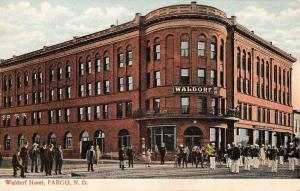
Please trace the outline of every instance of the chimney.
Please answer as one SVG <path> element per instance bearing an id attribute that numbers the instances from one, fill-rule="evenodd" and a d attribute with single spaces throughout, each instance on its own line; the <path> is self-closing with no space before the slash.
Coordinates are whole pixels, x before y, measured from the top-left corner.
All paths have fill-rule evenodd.
<path id="1" fill-rule="evenodd" d="M 233 25 L 236 25 L 237 23 L 237 21 L 236 16 L 231 16 L 231 20 Z"/>
<path id="2" fill-rule="evenodd" d="M 197 6 L 197 2 L 196 1 L 192 1 L 191 4 L 191 8 L 192 12 L 196 12 Z"/>
<path id="3" fill-rule="evenodd" d="M 133 21 L 135 22 L 133 23 L 141 23 L 142 21 L 143 16 L 142 15 L 141 13 L 136 13 Z"/>

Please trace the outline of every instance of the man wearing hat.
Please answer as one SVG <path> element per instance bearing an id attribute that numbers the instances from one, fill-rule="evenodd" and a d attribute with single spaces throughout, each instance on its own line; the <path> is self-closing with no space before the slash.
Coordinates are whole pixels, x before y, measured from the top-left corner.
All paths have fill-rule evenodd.
<path id="1" fill-rule="evenodd" d="M 162 166 L 165 162 L 165 160 L 166 152 L 167 152 L 165 147 L 165 143 L 162 143 L 160 149 L 159 148 L 160 156 L 161 164 Z"/>
<path id="2" fill-rule="evenodd" d="M 132 145 L 130 145 L 126 152 L 128 160 L 128 168 L 132 167 L 133 168 L 134 153 Z"/>
<path id="3" fill-rule="evenodd" d="M 125 153 L 125 146 L 123 145 L 119 150 L 119 165 L 122 170 L 124 170 L 125 166 L 124 167 Z"/>
<path id="4" fill-rule="evenodd" d="M 270 166 L 271 166 L 271 172 L 276 172 L 277 174 L 277 161 L 276 163 L 277 155 L 277 150 L 274 145 L 272 147 L 268 149 Z"/>
<path id="5" fill-rule="evenodd" d="M 289 165 L 289 169 L 290 171 L 294 171 L 295 169 L 295 158 L 296 150 L 294 145 L 292 144 L 294 143 L 290 143 L 290 147 L 287 148 L 288 159 Z"/>
<path id="6" fill-rule="evenodd" d="M 247 145 L 245 149 L 243 151 L 244 160 L 245 160 L 244 166 L 244 170 L 250 171 L 250 167 L 251 163 L 250 164 L 251 154 L 251 149 L 249 145 Z"/>
<path id="7" fill-rule="evenodd" d="M 35 171 L 35 173 L 38 173 L 38 150 L 37 148 L 38 144 L 36 143 L 35 142 L 32 146 L 32 148 L 30 152 L 31 164 L 31 172 Z"/>
<path id="8" fill-rule="evenodd" d="M 265 165 L 266 155 L 264 144 L 262 144 L 259 151 L 259 156 L 261 164 L 261 165 Z"/>
<path id="9" fill-rule="evenodd" d="M 13 172 L 13 176 L 17 176 L 17 170 L 19 170 L 20 168 L 21 172 L 21 177 L 23 178 L 27 177 L 24 174 L 24 166 L 22 164 L 22 160 L 20 156 L 20 152 L 19 149 L 17 149 L 15 154 L 14 154 L 12 158 Z"/>
<path id="10" fill-rule="evenodd" d="M 233 147 L 232 148 L 232 153 L 231 157 L 232 163 L 232 172 L 235 173 L 239 173 L 239 171 L 240 161 L 239 163 L 241 151 L 240 150 L 236 145 L 235 143 L 232 143 Z"/>
<path id="11" fill-rule="evenodd" d="M 28 173 L 28 142 L 25 142 L 24 146 L 22 147 L 20 152 L 20 156 L 22 160 L 22 166 L 24 167 L 25 173 Z"/>
<path id="12" fill-rule="evenodd" d="M 41 172 L 45 171 L 43 170 L 46 169 L 45 164 L 45 159 L 46 161 L 45 157 L 45 153 L 47 148 L 47 146 L 44 141 L 42 148 L 41 146 L 40 149 L 40 160 L 41 164 L 40 171 Z"/>
<path id="13" fill-rule="evenodd" d="M 256 145 L 255 143 L 254 148 L 252 148 L 251 155 L 252 153 L 253 167 L 254 169 L 258 169 L 259 165 L 259 158 L 258 160 L 259 154 L 259 149 L 257 143 Z"/>
<path id="14" fill-rule="evenodd" d="M 282 145 L 281 145 L 279 149 L 278 156 L 279 154 L 279 164 L 282 165 L 284 164 L 284 160 L 285 150 Z"/>
<path id="15" fill-rule="evenodd" d="M 86 155 L 87 162 L 88 166 L 88 173 L 91 169 L 91 171 L 94 171 L 93 165 L 95 162 L 96 158 L 95 149 L 94 151 L 94 147 L 92 144 L 89 148 L 91 149 L 87 150 Z"/>
<path id="16" fill-rule="evenodd" d="M 232 171 L 232 159 L 231 161 L 232 155 L 231 157 L 232 153 L 232 149 L 230 144 L 227 144 L 226 156 L 227 160 L 227 167 L 229 167 L 230 171 L 231 173 Z"/>
<path id="17" fill-rule="evenodd" d="M 213 149 L 210 149 L 209 155 L 210 165 L 210 169 L 216 170 L 214 169 L 216 169 L 216 161 L 215 163 L 216 156 L 216 152 L 215 143 L 211 143 L 211 148 Z"/>

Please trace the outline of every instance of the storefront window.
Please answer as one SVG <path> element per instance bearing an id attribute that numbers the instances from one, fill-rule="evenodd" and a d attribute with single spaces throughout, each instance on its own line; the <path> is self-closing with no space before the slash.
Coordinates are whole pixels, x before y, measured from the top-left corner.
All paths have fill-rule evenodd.
<path id="1" fill-rule="evenodd" d="M 175 149 L 176 142 L 175 141 L 175 126 L 162 126 L 164 127 L 159 126 L 157 127 L 153 127 L 149 128 L 150 132 L 149 133 L 149 139 L 152 150 L 154 150 L 155 145 L 158 145 L 156 146 L 160 147 L 162 143 L 165 143 L 166 149 L 170 151 L 174 151 Z"/>
<path id="2" fill-rule="evenodd" d="M 211 143 L 215 143 L 216 141 L 216 128 L 210 128 L 210 141 Z"/>
<path id="3" fill-rule="evenodd" d="M 247 129 L 243 129 L 239 128 L 238 130 L 239 132 L 238 140 L 238 144 L 242 144 L 240 145 L 245 146 L 248 144 L 249 144 L 249 138 L 248 131 Z"/>

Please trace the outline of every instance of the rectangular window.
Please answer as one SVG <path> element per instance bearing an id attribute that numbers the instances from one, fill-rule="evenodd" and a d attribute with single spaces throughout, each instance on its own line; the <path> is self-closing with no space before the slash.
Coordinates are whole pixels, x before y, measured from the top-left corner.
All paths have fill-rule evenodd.
<path id="1" fill-rule="evenodd" d="M 78 121 L 83 121 L 84 119 L 84 108 L 82 107 L 79 108 L 78 117 Z"/>
<path id="2" fill-rule="evenodd" d="M 182 41 L 181 44 L 181 56 L 187 57 L 189 53 L 188 52 L 188 42 L 186 41 Z"/>
<path id="3" fill-rule="evenodd" d="M 124 54 L 123 53 L 119 53 L 118 56 L 118 67 L 120 68 L 124 66 Z"/>
<path id="4" fill-rule="evenodd" d="M 198 104 L 199 108 L 199 113 L 201 114 L 206 113 L 207 109 L 207 102 L 205 97 L 200 97 L 199 100 L 199 106 Z"/>
<path id="5" fill-rule="evenodd" d="M 248 120 L 252 120 L 252 106 L 250 104 L 248 107 L 248 113 L 249 117 Z"/>
<path id="6" fill-rule="evenodd" d="M 50 69 L 50 81 L 54 81 L 54 69 Z M 27 80 L 26 80 L 27 82 L 29 81 Z M 27 75 L 26 77 L 28 77 Z"/>
<path id="7" fill-rule="evenodd" d="M 84 69 L 84 64 L 82 62 L 80 65 L 80 76 L 83 76 L 85 72 Z"/>
<path id="8" fill-rule="evenodd" d="M 87 70 L 86 68 L 88 74 L 91 74 L 92 70 L 92 65 L 91 61 L 88 61 L 86 65 Z"/>
<path id="9" fill-rule="evenodd" d="M 22 95 L 18 95 L 17 98 L 18 96 L 17 102 L 17 106 L 20 106 L 22 102 Z"/>
<path id="10" fill-rule="evenodd" d="M 189 97 L 181 97 L 181 113 L 184 114 L 189 114 Z"/>
<path id="11" fill-rule="evenodd" d="M 211 45 L 211 54 L 210 58 L 212 59 L 216 59 L 216 43 L 212 42 Z"/>
<path id="12" fill-rule="evenodd" d="M 220 71 L 220 81 L 221 87 L 224 87 L 224 72 L 222 71 Z"/>
<path id="13" fill-rule="evenodd" d="M 104 94 L 106 94 L 110 92 L 110 87 L 109 82 L 110 81 L 106 80 L 104 82 Z"/>
<path id="14" fill-rule="evenodd" d="M 247 80 L 245 79 L 243 79 L 243 93 L 246 93 L 247 89 L 246 91 L 247 85 Z"/>
<path id="15" fill-rule="evenodd" d="M 52 89 L 50 90 L 49 101 L 54 101 L 54 90 Z"/>
<path id="16" fill-rule="evenodd" d="M 205 69 L 198 69 L 198 85 L 206 85 L 206 73 Z"/>
<path id="17" fill-rule="evenodd" d="M 65 119 L 65 122 L 70 122 L 70 109 L 66 108 L 65 111 L 64 115 Z"/>
<path id="18" fill-rule="evenodd" d="M 101 62 L 99 58 L 97 58 L 95 62 L 95 66 L 96 72 L 100 72 L 101 70 Z"/>
<path id="19" fill-rule="evenodd" d="M 147 47 L 146 50 L 146 62 L 149 63 L 151 59 L 151 55 L 150 57 L 151 54 L 151 50 L 150 47 Z"/>
<path id="20" fill-rule="evenodd" d="M 100 95 L 101 93 L 101 82 L 96 82 L 96 95 Z"/>
<path id="21" fill-rule="evenodd" d="M 156 71 L 155 73 L 154 71 L 154 87 L 156 87 L 160 86 L 160 71 Z"/>
<path id="22" fill-rule="evenodd" d="M 58 91 L 58 100 L 62 100 L 63 98 L 63 92 L 62 88 L 59 88 Z"/>
<path id="23" fill-rule="evenodd" d="M 58 110 L 56 110 L 56 119 L 57 123 L 61 123 L 62 121 L 62 110 L 60 109 Z"/>
<path id="24" fill-rule="evenodd" d="M 130 101 L 128 102 L 126 102 L 126 117 L 131 117 L 132 115 L 132 102 Z"/>
<path id="25" fill-rule="evenodd" d="M 264 62 L 262 62 L 261 67 L 261 77 L 264 78 Z"/>
<path id="26" fill-rule="evenodd" d="M 155 98 L 153 101 L 153 108 L 155 113 L 160 113 L 160 99 L 159 98 Z"/>
<path id="27" fill-rule="evenodd" d="M 277 83 L 277 76 L 278 78 L 277 73 L 277 66 L 274 66 L 274 82 Z"/>
<path id="28" fill-rule="evenodd" d="M 86 119 L 87 121 L 91 121 L 91 107 L 89 106 L 90 107 L 86 107 Z"/>
<path id="29" fill-rule="evenodd" d="M 133 55 L 132 51 L 127 51 L 127 65 L 130 66 L 133 64 Z"/>
<path id="30" fill-rule="evenodd" d="M 247 105 L 248 104 L 242 104 L 243 108 L 243 114 L 242 119 L 246 119 L 244 120 L 248 119 L 247 110 L 248 112 Z"/>
<path id="31" fill-rule="evenodd" d="M 72 87 L 68 86 L 66 88 L 66 97 L 67 99 L 71 99 L 71 88 Z"/>
<path id="32" fill-rule="evenodd" d="M 156 44 L 158 45 L 154 45 L 154 51 L 155 49 L 154 56 L 154 60 L 160 60 L 160 44 Z"/>
<path id="33" fill-rule="evenodd" d="M 251 82 L 252 81 L 248 80 L 248 93 L 250 96 L 251 92 Z"/>
<path id="34" fill-rule="evenodd" d="M 260 122 L 261 122 L 261 109 L 262 108 L 258 107 L 257 116 L 257 121 Z"/>
<path id="35" fill-rule="evenodd" d="M 264 107 L 262 110 L 262 122 L 265 123 L 266 121 L 266 109 Z"/>
<path id="36" fill-rule="evenodd" d="M 199 42 L 198 43 L 198 56 L 203 57 L 205 57 L 205 42 L 201 41 Z"/>
<path id="37" fill-rule="evenodd" d="M 24 94 L 24 104 L 27 105 L 28 104 L 29 96 L 28 94 Z"/>
<path id="38" fill-rule="evenodd" d="M 260 85 L 261 84 L 257 83 L 257 90 L 256 88 L 257 92 L 257 97 L 260 97 Z"/>
<path id="39" fill-rule="evenodd" d="M 79 97 L 84 97 L 84 85 L 80 85 L 79 88 Z"/>
<path id="40" fill-rule="evenodd" d="M 103 119 L 108 119 L 109 115 L 108 117 L 108 109 L 109 109 L 107 104 L 106 104 L 104 105 L 103 106 Z"/>
<path id="41" fill-rule="evenodd" d="M 215 144 L 217 137 L 215 136 L 217 136 L 216 132 L 216 128 L 210 128 L 210 142 L 214 142 Z"/>
<path id="42" fill-rule="evenodd" d="M 123 77 L 119 77 L 118 80 L 118 88 L 119 92 L 123 92 L 124 90 L 124 78 Z"/>
<path id="43" fill-rule="evenodd" d="M 117 118 L 122 118 L 123 116 L 123 104 L 121 103 L 117 103 Z"/>
<path id="44" fill-rule="evenodd" d="M 153 151 L 155 148 L 156 145 L 159 149 L 161 145 L 163 143 L 164 143 L 167 151 L 175 151 L 176 145 L 176 139 L 175 126 L 159 126 L 157 127 L 149 128 L 150 135 L 149 140 L 149 149 L 150 147 Z"/>
<path id="45" fill-rule="evenodd" d="M 48 114 L 48 122 L 49 124 L 54 123 L 54 110 L 50 110 Z M 23 122 L 24 122 L 24 121 L 23 120 Z"/>
<path id="46" fill-rule="evenodd" d="M 218 113 L 217 110 L 217 98 L 212 98 L 211 107 L 212 111 L 212 115 L 213 113 L 214 115 Z"/>
<path id="47" fill-rule="evenodd" d="M 260 76 L 260 60 L 258 58 L 257 63 L 257 68 L 256 66 L 257 70 L 257 76 Z"/>
<path id="48" fill-rule="evenodd" d="M 96 105 L 98 106 L 95 106 L 95 119 L 98 120 L 99 120 L 101 115 L 100 112 L 100 105 Z"/>
<path id="49" fill-rule="evenodd" d="M 108 71 L 109 69 L 109 63 L 110 65 L 109 61 L 109 57 L 104 57 L 104 71 Z"/>
<path id="50" fill-rule="evenodd" d="M 212 86 L 216 86 L 217 84 L 216 71 L 217 70 L 211 70 L 211 84 Z"/>
<path id="51" fill-rule="evenodd" d="M 71 78 L 71 67 L 69 64 L 66 69 L 66 78 L 69 79 Z"/>
<path id="52" fill-rule="evenodd" d="M 149 88 L 150 88 L 150 84 L 151 80 L 150 78 L 151 78 L 150 72 L 147 72 L 146 77 L 146 87 Z"/>
<path id="53" fill-rule="evenodd" d="M 263 83 L 261 87 L 261 92 L 262 98 L 265 98 L 265 94 L 264 85 Z"/>
<path id="54" fill-rule="evenodd" d="M 150 100 L 145 100 L 145 107 L 147 112 L 150 111 Z"/>
<path id="55" fill-rule="evenodd" d="M 185 85 L 189 84 L 189 69 L 181 69 L 181 84 Z"/>
<path id="56" fill-rule="evenodd" d="M 129 91 L 133 90 L 133 77 L 131 76 L 127 76 L 127 91 Z"/>
<path id="57" fill-rule="evenodd" d="M 267 123 L 270 123 L 270 109 L 267 109 Z"/>
<path id="58" fill-rule="evenodd" d="M 62 68 L 58 68 L 58 71 L 57 78 L 59 80 L 63 79 L 62 78 L 63 73 Z"/>
<path id="59" fill-rule="evenodd" d="M 87 86 L 87 96 L 91 96 L 92 94 L 92 87 L 91 83 L 88 83 Z"/>

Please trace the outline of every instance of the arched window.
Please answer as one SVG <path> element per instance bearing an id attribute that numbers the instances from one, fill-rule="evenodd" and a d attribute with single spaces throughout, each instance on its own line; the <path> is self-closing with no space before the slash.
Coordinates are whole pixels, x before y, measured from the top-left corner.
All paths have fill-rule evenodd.
<path id="1" fill-rule="evenodd" d="M 63 71 L 60 65 L 57 70 L 57 80 L 61 80 L 63 75 Z"/>
<path id="2" fill-rule="evenodd" d="M 237 50 L 237 66 L 239 70 L 241 67 L 241 51 L 239 47 Z"/>
<path id="3" fill-rule="evenodd" d="M 118 68 L 122 68 L 124 65 L 124 55 L 121 48 L 118 48 L 117 52 L 117 56 Z"/>
<path id="4" fill-rule="evenodd" d="M 215 60 L 217 56 L 217 39 L 218 38 L 214 37 L 211 39 L 210 54 L 211 52 L 210 57 L 211 59 Z"/>
<path id="5" fill-rule="evenodd" d="M 202 131 L 197 127 L 191 127 L 187 128 L 184 132 L 184 141 L 185 145 L 189 146 L 191 148 L 193 146 L 200 146 L 202 142 Z"/>
<path id="6" fill-rule="evenodd" d="M 37 72 L 33 72 L 32 77 L 32 84 L 35 85 L 36 85 L 38 81 L 38 77 Z"/>
<path id="7" fill-rule="evenodd" d="M 100 56 L 98 52 L 95 57 L 95 70 L 96 72 L 100 72 L 101 71 L 101 67 Z"/>
<path id="8" fill-rule="evenodd" d="M 221 39 L 220 52 L 220 61 L 224 61 L 224 41 L 225 40 Z"/>
<path id="9" fill-rule="evenodd" d="M 261 66 L 261 77 L 264 77 L 265 71 L 264 64 L 264 60 L 262 58 L 261 63 L 262 61 Z"/>
<path id="10" fill-rule="evenodd" d="M 22 134 L 21 133 L 18 137 L 18 147 L 21 148 L 24 146 L 25 142 L 25 136 Z"/>
<path id="11" fill-rule="evenodd" d="M 24 85 L 25 87 L 28 86 L 29 81 L 29 77 L 27 73 L 25 71 L 24 81 Z"/>
<path id="12" fill-rule="evenodd" d="M 186 57 L 189 55 L 189 38 L 187 34 L 183 35 L 181 37 L 181 47 L 180 45 L 181 51 L 181 56 Z"/>
<path id="13" fill-rule="evenodd" d="M 242 60 L 243 64 L 243 69 L 246 70 L 246 53 L 244 49 L 243 51 L 243 56 Z"/>
<path id="14" fill-rule="evenodd" d="M 68 61 L 67 60 L 66 67 L 66 78 L 69 79 L 71 78 L 71 67 Z"/>
<path id="15" fill-rule="evenodd" d="M 257 62 L 256 66 L 257 70 L 257 76 L 261 75 L 260 74 L 260 59 L 261 58 L 257 57 Z"/>
<path id="16" fill-rule="evenodd" d="M 8 135 L 7 134 L 4 138 L 4 149 L 6 150 L 10 150 L 11 148 L 11 137 Z"/>
<path id="17" fill-rule="evenodd" d="M 18 74 L 17 77 L 17 88 L 20 88 L 22 85 L 22 81 L 21 74 Z"/>
<path id="18" fill-rule="evenodd" d="M 108 51 L 105 51 L 104 54 L 104 71 L 108 71 L 110 67 L 110 60 Z"/>
<path id="19" fill-rule="evenodd" d="M 251 66 L 252 68 L 251 63 L 251 53 L 248 53 L 248 71 L 250 75 L 251 71 Z"/>
<path id="20" fill-rule="evenodd" d="M 80 57 L 78 61 L 79 65 L 79 75 L 82 76 L 83 76 L 85 72 L 84 65 L 82 57 Z"/>
<path id="21" fill-rule="evenodd" d="M 119 140 L 118 144 L 120 149 L 123 146 L 127 147 L 131 145 L 131 137 L 128 131 L 129 130 L 123 129 L 121 131 L 120 129 L 118 136 Z"/>
<path id="22" fill-rule="evenodd" d="M 8 90 L 8 81 L 6 76 L 5 75 L 3 79 L 5 79 L 3 81 L 4 91 Z"/>
<path id="23" fill-rule="evenodd" d="M 38 78 L 38 83 L 41 84 L 42 84 L 43 80 L 43 72 L 42 74 L 41 69 L 39 69 Z"/>
<path id="24" fill-rule="evenodd" d="M 33 136 L 32 141 L 32 143 L 35 143 L 40 144 L 40 139 L 41 139 L 39 135 L 40 134 L 35 133 Z"/>
<path id="25" fill-rule="evenodd" d="M 80 140 L 83 141 L 89 141 L 89 135 L 87 131 L 85 131 L 81 133 Z"/>
<path id="26" fill-rule="evenodd" d="M 91 74 L 92 70 L 92 65 L 91 58 L 92 57 L 88 56 L 86 58 L 86 72 L 89 74 Z"/>
<path id="27" fill-rule="evenodd" d="M 133 53 L 131 45 L 128 45 L 126 49 L 126 62 L 128 66 L 131 66 L 133 63 Z"/>
<path id="28" fill-rule="evenodd" d="M 200 35 L 199 37 L 198 44 L 198 56 L 203 57 L 205 57 L 206 49 L 206 37 L 204 35 Z"/>
<path id="29" fill-rule="evenodd" d="M 53 66 L 50 66 L 49 76 L 49 80 L 52 81 L 54 81 L 54 77 L 55 73 Z"/>
<path id="30" fill-rule="evenodd" d="M 56 140 L 57 142 L 56 137 L 55 133 L 50 133 L 48 137 L 48 144 L 51 144 L 56 145 Z"/>
<path id="31" fill-rule="evenodd" d="M 72 134 L 69 132 L 68 131 L 65 135 L 64 142 L 65 149 L 72 149 Z"/>

